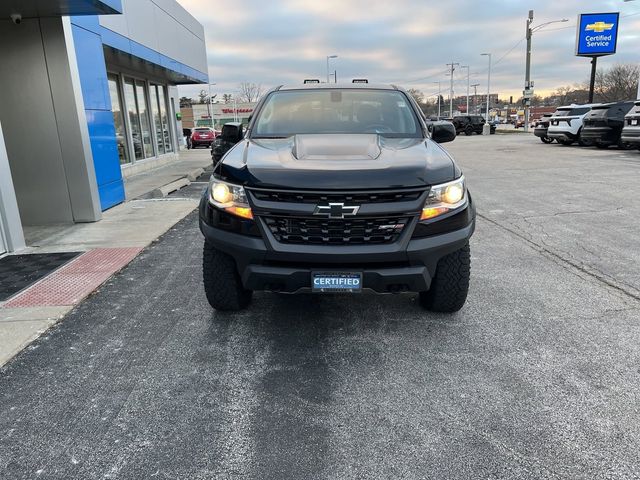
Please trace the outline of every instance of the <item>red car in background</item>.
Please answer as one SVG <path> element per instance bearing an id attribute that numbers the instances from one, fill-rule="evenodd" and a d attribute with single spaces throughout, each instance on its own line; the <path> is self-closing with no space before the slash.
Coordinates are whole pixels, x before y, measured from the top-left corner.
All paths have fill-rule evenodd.
<path id="1" fill-rule="evenodd" d="M 199 128 L 194 128 L 191 134 L 191 148 L 195 148 L 199 146 L 203 146 L 210 148 L 216 137 L 215 131 L 208 127 L 197 127 Z"/>

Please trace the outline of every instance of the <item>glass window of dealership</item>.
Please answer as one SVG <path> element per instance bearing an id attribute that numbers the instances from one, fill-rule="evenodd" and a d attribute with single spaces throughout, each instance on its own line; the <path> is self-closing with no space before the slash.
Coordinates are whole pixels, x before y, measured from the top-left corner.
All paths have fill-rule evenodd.
<path id="1" fill-rule="evenodd" d="M 169 126 L 169 117 L 170 107 L 167 86 L 121 74 L 109 72 L 108 79 L 120 164 L 125 165 L 146 159 L 171 153 L 175 150 L 175 139 Z"/>

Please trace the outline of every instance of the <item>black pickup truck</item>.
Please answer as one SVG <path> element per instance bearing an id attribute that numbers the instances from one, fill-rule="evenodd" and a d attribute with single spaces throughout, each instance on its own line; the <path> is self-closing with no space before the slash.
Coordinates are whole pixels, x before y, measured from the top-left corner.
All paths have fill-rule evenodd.
<path id="1" fill-rule="evenodd" d="M 202 195 L 199 210 L 200 228 L 205 237 L 203 262 L 204 290 L 211 305 L 218 310 L 239 310 L 249 305 L 253 291 L 333 293 L 358 293 L 366 289 L 380 293 L 417 292 L 424 307 L 432 311 L 455 312 L 464 305 L 469 287 L 470 265 L 469 240 L 475 229 L 475 211 L 463 174 L 449 154 L 438 144 L 455 139 L 454 127 L 448 122 L 428 123 L 412 97 L 398 87 L 356 83 L 343 85 L 317 84 L 277 87 L 266 94 L 256 107 L 256 112 L 243 135 L 237 130 L 236 144 L 217 162 L 209 185 Z M 231 127 L 225 138 L 230 141 Z"/>

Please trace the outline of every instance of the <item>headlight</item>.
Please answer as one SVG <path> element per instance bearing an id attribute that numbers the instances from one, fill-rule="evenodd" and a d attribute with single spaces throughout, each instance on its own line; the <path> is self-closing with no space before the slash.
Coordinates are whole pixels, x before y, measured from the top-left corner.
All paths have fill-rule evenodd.
<path id="1" fill-rule="evenodd" d="M 422 211 L 420 220 L 429 220 L 465 206 L 467 202 L 467 194 L 463 175 L 459 179 L 443 184 L 432 186 Z"/>
<path id="2" fill-rule="evenodd" d="M 240 217 L 248 219 L 253 219 L 252 212 L 248 202 L 244 188 L 241 186 L 232 184 L 216 179 L 211 179 L 209 186 L 209 201 L 213 206 Z"/>

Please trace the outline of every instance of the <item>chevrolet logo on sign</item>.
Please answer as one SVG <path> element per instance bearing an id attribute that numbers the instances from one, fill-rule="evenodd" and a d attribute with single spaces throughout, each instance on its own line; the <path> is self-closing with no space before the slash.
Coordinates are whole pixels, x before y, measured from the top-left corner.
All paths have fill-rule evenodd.
<path id="1" fill-rule="evenodd" d="M 602 33 L 609 30 L 613 29 L 614 25 L 615 24 L 609 23 L 607 23 L 600 21 L 590 24 L 588 24 L 585 29 L 587 31 L 592 31 L 598 33 Z"/>

